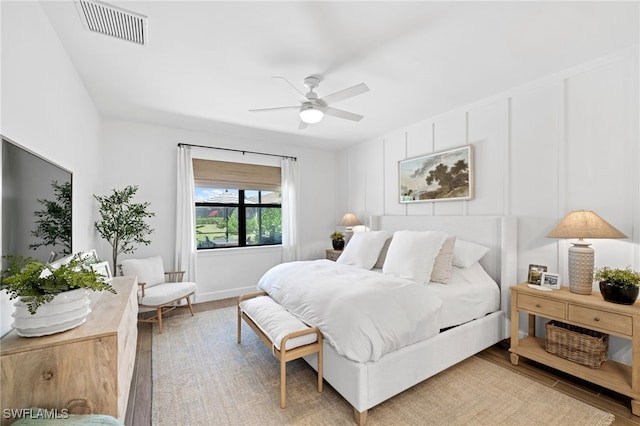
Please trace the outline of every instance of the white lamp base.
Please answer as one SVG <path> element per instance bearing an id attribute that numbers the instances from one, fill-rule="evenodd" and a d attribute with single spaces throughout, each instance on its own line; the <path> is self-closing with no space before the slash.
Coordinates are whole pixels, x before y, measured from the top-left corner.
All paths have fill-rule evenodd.
<path id="1" fill-rule="evenodd" d="M 569 284 L 570 292 L 586 295 L 592 294 L 594 267 L 594 251 L 588 244 L 583 241 L 573 243 L 569 250 L 568 260 Z"/>

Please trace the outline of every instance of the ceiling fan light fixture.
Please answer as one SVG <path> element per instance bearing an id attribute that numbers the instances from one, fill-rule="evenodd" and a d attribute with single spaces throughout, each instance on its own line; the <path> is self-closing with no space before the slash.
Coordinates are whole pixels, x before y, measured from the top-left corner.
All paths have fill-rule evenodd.
<path id="1" fill-rule="evenodd" d="M 300 119 L 305 123 L 310 124 L 314 124 L 320 122 L 325 114 L 321 110 L 316 108 L 310 104 L 302 104 L 300 111 Z"/>

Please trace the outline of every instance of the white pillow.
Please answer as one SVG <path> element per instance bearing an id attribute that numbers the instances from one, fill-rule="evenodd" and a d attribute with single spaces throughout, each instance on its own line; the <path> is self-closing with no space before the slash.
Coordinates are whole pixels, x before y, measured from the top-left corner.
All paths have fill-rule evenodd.
<path id="1" fill-rule="evenodd" d="M 360 268 L 369 269 L 373 267 L 388 236 L 385 231 L 374 231 L 372 232 L 362 232 L 354 233 L 346 245 L 342 253 L 336 262 L 343 264 L 355 266 Z"/>
<path id="2" fill-rule="evenodd" d="M 432 231 L 423 232 L 419 231 L 396 231 L 391 241 L 383 267 L 383 273 L 411 280 L 420 283 L 428 283 L 432 273 L 435 260 L 442 246 L 448 235 L 442 232 Z"/>
<path id="3" fill-rule="evenodd" d="M 127 259 L 122 261 L 121 266 L 123 275 L 128 276 L 137 276 L 138 282 L 146 284 L 146 287 L 150 287 L 154 285 L 164 283 L 165 279 L 162 257 L 158 256 L 141 259 Z"/>
<path id="4" fill-rule="evenodd" d="M 490 249 L 484 246 L 463 240 L 457 240 L 454 248 L 453 265 L 458 267 L 465 268 L 480 260 Z"/>

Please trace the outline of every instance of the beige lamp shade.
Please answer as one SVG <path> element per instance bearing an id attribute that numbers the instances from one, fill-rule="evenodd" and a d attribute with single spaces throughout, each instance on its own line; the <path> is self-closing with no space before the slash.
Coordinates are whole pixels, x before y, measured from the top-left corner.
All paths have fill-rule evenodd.
<path id="1" fill-rule="evenodd" d="M 594 250 L 582 239 L 624 238 L 628 237 L 592 211 L 571 211 L 552 231 L 547 234 L 546 238 L 577 238 L 568 251 L 569 290 L 574 293 L 587 295 L 592 293 L 594 266 Z"/>
<path id="2" fill-rule="evenodd" d="M 587 238 L 591 239 L 604 238 L 610 239 L 619 238 L 627 238 L 627 236 L 618 230 L 602 218 L 592 211 L 587 211 L 582 210 L 578 211 L 573 211 L 563 218 L 561 222 L 545 237 L 550 238 L 575 238 L 582 239 Z"/>
<path id="3" fill-rule="evenodd" d="M 345 226 L 349 227 L 361 225 L 361 223 L 354 214 L 350 213 L 346 213 L 338 223 L 337 225 L 340 226 Z"/>

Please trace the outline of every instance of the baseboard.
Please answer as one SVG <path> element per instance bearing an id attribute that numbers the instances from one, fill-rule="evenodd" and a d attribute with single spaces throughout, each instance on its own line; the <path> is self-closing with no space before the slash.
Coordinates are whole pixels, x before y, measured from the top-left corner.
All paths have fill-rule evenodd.
<path id="1" fill-rule="evenodd" d="M 228 290 L 209 292 L 203 293 L 198 291 L 195 296 L 195 300 L 192 299 L 193 303 L 201 303 L 235 297 L 239 296 L 246 293 L 255 292 L 257 288 L 254 286 L 250 286 L 242 288 L 236 288 Z"/>

